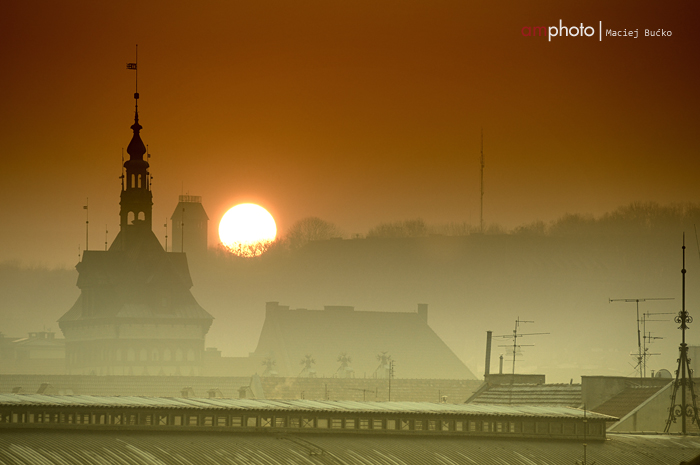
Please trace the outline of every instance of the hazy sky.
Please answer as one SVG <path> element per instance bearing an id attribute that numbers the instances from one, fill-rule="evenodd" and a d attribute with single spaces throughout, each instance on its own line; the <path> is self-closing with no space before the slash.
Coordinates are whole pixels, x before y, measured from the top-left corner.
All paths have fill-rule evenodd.
<path id="1" fill-rule="evenodd" d="M 182 192 L 202 196 L 214 230 L 226 209 L 240 202 L 258 202 L 274 215 L 282 232 L 301 217 L 313 215 L 336 223 L 346 234 L 361 233 L 380 222 L 420 217 L 429 222 L 479 222 L 479 133 L 484 128 L 485 174 L 485 221 L 510 227 L 540 219 L 549 221 L 567 212 L 601 214 L 632 201 L 685 202 L 700 199 L 698 56 L 697 3 L 581 1 L 579 7 L 555 2 L 379 1 L 166 1 L 145 2 L 41 1 L 9 2 L 0 19 L 3 90 L 0 135 L 3 146 L 0 260 L 17 259 L 30 264 L 73 266 L 84 243 L 85 197 L 90 199 L 91 248 L 104 247 L 106 225 L 110 243 L 117 231 L 121 152 L 130 141 L 133 113 L 134 72 L 126 70 L 138 42 L 141 134 L 152 155 L 155 233 L 163 240 L 165 223 Z M 595 37 L 523 37 L 523 26 L 558 26 L 560 18 L 566 26 L 594 26 Z M 639 37 L 597 37 L 600 21 L 604 29 L 639 30 Z M 644 37 L 644 29 L 672 31 L 671 37 Z"/>

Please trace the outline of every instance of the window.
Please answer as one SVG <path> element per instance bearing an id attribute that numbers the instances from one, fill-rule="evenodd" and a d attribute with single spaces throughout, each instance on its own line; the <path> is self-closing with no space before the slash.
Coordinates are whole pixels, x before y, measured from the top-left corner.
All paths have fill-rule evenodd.
<path id="1" fill-rule="evenodd" d="M 509 432 L 511 433 L 515 433 L 516 431 L 516 423 L 514 422 L 510 422 L 509 425 Z"/>
<path id="2" fill-rule="evenodd" d="M 334 429 L 338 429 L 342 428 L 342 419 L 338 418 L 333 418 L 331 421 L 331 428 Z"/>
<path id="3" fill-rule="evenodd" d="M 402 419 L 401 421 L 400 419 L 400 429 L 405 431 L 406 430 L 410 430 L 410 420 L 406 420 Z"/>
<path id="4" fill-rule="evenodd" d="M 182 361 L 183 359 L 183 354 L 182 350 L 178 348 L 175 353 L 175 360 L 178 361 Z"/>
<path id="5" fill-rule="evenodd" d="M 211 415 L 205 415 L 203 419 L 203 426 L 213 426 L 213 416 Z"/>
<path id="6" fill-rule="evenodd" d="M 173 424 L 177 426 L 181 426 L 183 423 L 183 418 L 181 415 L 177 415 L 173 417 Z"/>
<path id="7" fill-rule="evenodd" d="M 257 417 L 247 417 L 246 420 L 246 426 L 249 427 L 256 427 L 257 425 Z"/>
<path id="8" fill-rule="evenodd" d="M 441 424 L 441 430 L 444 431 L 449 431 L 450 429 L 450 422 L 448 421 L 442 421 Z"/>
<path id="9" fill-rule="evenodd" d="M 388 419 L 387 422 L 386 426 L 387 430 L 395 430 L 396 428 L 396 420 L 390 419 Z"/>
<path id="10" fill-rule="evenodd" d="M 438 423 L 434 420 L 428 420 L 428 430 L 433 431 L 434 431 L 438 428 L 436 428 L 436 423 Z"/>
<path id="11" fill-rule="evenodd" d="M 423 420 L 415 420 L 414 423 L 414 430 L 417 431 L 423 430 Z"/>
<path id="12" fill-rule="evenodd" d="M 227 417 L 222 415 L 219 415 L 216 417 L 217 421 L 216 426 L 220 427 L 224 427 L 227 426 L 226 423 Z"/>
<path id="13" fill-rule="evenodd" d="M 127 352 L 127 361 L 135 361 L 135 353 L 134 349 L 129 348 Z"/>
<path id="14" fill-rule="evenodd" d="M 282 428 L 286 426 L 286 418 L 284 417 L 275 417 L 275 427 Z"/>
<path id="15" fill-rule="evenodd" d="M 361 418 L 359 421 L 359 428 L 362 429 L 369 429 L 369 419 L 365 418 Z"/>
<path id="16" fill-rule="evenodd" d="M 490 426 L 489 422 L 485 421 L 483 421 L 482 424 L 482 432 L 490 432 Z"/>
<path id="17" fill-rule="evenodd" d="M 241 427 L 242 425 L 242 418 L 240 417 L 232 417 L 231 420 L 231 426 L 234 427 Z"/>
<path id="18" fill-rule="evenodd" d="M 301 427 L 304 428 L 313 428 L 314 426 L 314 419 L 312 418 L 302 418 L 301 421 Z"/>
<path id="19" fill-rule="evenodd" d="M 380 419 L 373 419 L 372 422 L 372 429 L 382 429 L 383 427 L 383 421 Z"/>
<path id="20" fill-rule="evenodd" d="M 468 427 L 469 432 L 476 432 L 477 423 L 474 421 L 469 421 L 469 425 Z"/>
<path id="21" fill-rule="evenodd" d="M 158 415 L 157 418 L 157 423 L 159 426 L 168 425 L 168 416 L 166 415 Z"/>
<path id="22" fill-rule="evenodd" d="M 297 417 L 291 417 L 289 421 L 289 426 L 292 428 L 299 428 L 300 426 L 300 419 Z"/>
<path id="23" fill-rule="evenodd" d="M 147 361 L 147 350 L 145 349 L 141 349 L 140 352 L 140 361 Z"/>
<path id="24" fill-rule="evenodd" d="M 345 419 L 345 429 L 355 429 L 356 425 L 356 420 L 354 419 Z"/>
<path id="25" fill-rule="evenodd" d="M 328 419 L 318 419 L 317 422 L 317 427 L 320 428 L 327 429 L 329 424 L 329 423 Z"/>
<path id="26" fill-rule="evenodd" d="M 171 359 L 171 353 L 170 349 L 165 348 L 163 355 L 163 360 L 166 361 L 170 361 Z"/>
<path id="27" fill-rule="evenodd" d="M 190 415 L 189 417 L 188 415 L 188 426 L 197 426 L 198 424 L 198 416 L 194 415 Z"/>
<path id="28" fill-rule="evenodd" d="M 464 429 L 464 422 L 460 421 L 456 421 L 455 424 L 455 431 L 463 431 Z"/>
<path id="29" fill-rule="evenodd" d="M 495 425 L 495 432 L 501 433 L 502 431 L 503 433 L 503 426 L 501 422 L 496 422 Z"/>
<path id="30" fill-rule="evenodd" d="M 272 417 L 260 417 L 260 426 L 263 427 L 271 427 L 272 425 Z"/>
<path id="31" fill-rule="evenodd" d="M 112 418 L 112 424 L 118 425 L 122 424 L 122 415 L 120 414 L 115 414 Z M 67 423 L 72 423 L 72 416 L 68 414 Z"/>
<path id="32" fill-rule="evenodd" d="M 195 359 L 195 354 L 193 350 L 192 349 L 188 349 L 187 354 L 187 360 L 190 361 L 194 361 Z"/>

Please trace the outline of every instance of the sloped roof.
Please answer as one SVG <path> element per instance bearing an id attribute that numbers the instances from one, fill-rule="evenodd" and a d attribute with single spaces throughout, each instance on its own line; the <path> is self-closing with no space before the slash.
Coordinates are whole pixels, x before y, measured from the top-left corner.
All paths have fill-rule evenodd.
<path id="1" fill-rule="evenodd" d="M 635 385 L 628 387 L 602 404 L 592 409 L 592 411 L 622 418 L 656 393 L 665 387 L 665 385 L 639 386 Z"/>
<path id="2" fill-rule="evenodd" d="M 428 325 L 424 314 L 412 313 L 355 311 L 352 307 L 328 307 L 324 310 L 290 309 L 286 307 L 272 307 L 268 305 L 266 317 L 254 356 L 274 358 L 279 376 L 298 376 L 302 370 L 301 360 L 307 355 L 311 355 L 315 361 L 314 367 L 319 376 L 332 377 L 340 367 L 339 354 L 345 353 L 352 358 L 351 366 L 357 377 L 372 377 L 380 363 L 377 357 L 384 351 L 395 361 L 395 378 L 475 379 L 474 375 Z"/>
<path id="3" fill-rule="evenodd" d="M 520 405 L 543 406 L 560 406 L 579 407 L 582 403 L 582 393 L 580 384 L 559 384 L 523 385 L 515 384 L 513 385 L 502 385 L 490 386 L 473 396 L 468 402 L 472 404 Z"/>
<path id="4" fill-rule="evenodd" d="M 151 230 L 144 231 L 132 231 L 128 247 L 124 246 L 124 232 L 120 232 L 108 251 L 85 250 L 81 261 L 76 267 L 79 273 L 77 285 L 81 290 L 90 289 L 93 294 L 94 301 L 99 302 L 99 309 L 87 316 L 83 313 L 83 291 L 71 309 L 59 319 L 59 323 L 86 319 L 123 318 L 173 319 L 178 318 L 213 320 L 212 316 L 200 306 L 190 292 L 192 283 L 185 253 L 165 252 Z M 163 290 L 167 290 L 171 299 L 166 307 L 160 306 Z"/>
<path id="5" fill-rule="evenodd" d="M 196 464 L 200 463 L 314 465 L 330 464 L 347 465 L 401 464 L 408 465 L 442 464 L 519 465 L 572 464 L 583 460 L 583 448 L 579 442 L 555 440 L 516 440 L 489 438 L 435 437 L 408 437 L 377 435 L 306 434 L 303 438 L 293 435 L 240 434 L 207 432 L 160 432 L 141 431 L 137 434 L 121 431 L 104 431 L 97 434 L 93 431 L 20 430 L 4 430 L 0 436 L 0 462 L 18 464 L 54 463 L 87 465 L 109 463 L 114 465 L 142 463 L 157 464 Z M 700 437 L 617 435 L 609 435 L 607 441 L 587 443 L 587 460 L 602 465 L 657 463 L 674 464 L 689 460 L 700 454 Z"/>
<path id="6" fill-rule="evenodd" d="M 302 400 L 279 400 L 207 398 L 113 396 L 48 395 L 38 394 L 0 394 L 0 406 L 10 405 L 55 407 L 70 406 L 144 408 L 171 408 L 280 411 L 384 413 L 454 414 L 472 416 L 495 416 L 545 418 L 583 418 L 585 414 L 589 419 L 616 420 L 614 417 L 567 407 L 515 406 L 460 404 L 450 404 L 423 402 L 377 402 Z"/>

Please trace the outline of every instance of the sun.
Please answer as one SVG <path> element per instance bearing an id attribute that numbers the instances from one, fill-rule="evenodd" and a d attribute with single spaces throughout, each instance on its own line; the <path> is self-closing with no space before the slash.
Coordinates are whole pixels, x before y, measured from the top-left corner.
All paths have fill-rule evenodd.
<path id="1" fill-rule="evenodd" d="M 237 205 L 228 210 L 221 219 L 219 226 L 219 235 L 221 242 L 228 250 L 236 255 L 244 257 L 252 257 L 260 255 L 265 251 L 276 237 L 277 229 L 274 219 L 270 213 L 262 207 L 254 204 L 247 203 Z"/>

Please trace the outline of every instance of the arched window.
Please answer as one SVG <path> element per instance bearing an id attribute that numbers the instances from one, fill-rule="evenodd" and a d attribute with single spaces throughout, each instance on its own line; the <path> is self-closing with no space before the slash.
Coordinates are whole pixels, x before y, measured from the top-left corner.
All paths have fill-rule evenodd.
<path id="1" fill-rule="evenodd" d="M 187 360 L 190 361 L 194 361 L 195 359 L 195 355 L 193 350 L 192 349 L 188 349 L 187 354 Z"/>
<path id="2" fill-rule="evenodd" d="M 157 349 L 153 349 L 152 354 L 151 360 L 154 361 L 159 361 L 159 353 Z"/>
<path id="3" fill-rule="evenodd" d="M 140 354 L 140 361 L 147 361 L 148 357 L 148 354 L 146 349 L 141 349 Z"/>
<path id="4" fill-rule="evenodd" d="M 127 361 L 134 361 L 135 359 L 135 352 L 133 348 L 129 348 L 127 354 Z"/>
<path id="5" fill-rule="evenodd" d="M 183 354 L 182 350 L 178 348 L 175 353 L 175 360 L 178 361 L 182 361 L 183 359 Z"/>
<path id="6" fill-rule="evenodd" d="M 136 184 L 136 175 L 132 174 L 131 177 L 131 187 L 134 188 Z"/>
<path id="7" fill-rule="evenodd" d="M 171 359 L 171 353 L 170 349 L 166 348 L 164 351 L 163 356 L 164 361 L 170 361 Z"/>
<path id="8" fill-rule="evenodd" d="M 142 187 L 142 175 L 138 175 L 137 178 L 137 187 L 140 188 Z"/>
<path id="9" fill-rule="evenodd" d="M 143 220 L 141 221 L 145 220 L 145 213 L 143 212 L 138 212 L 138 220 Z"/>
<path id="10" fill-rule="evenodd" d="M 133 224 L 135 217 L 135 216 L 134 212 L 130 211 L 129 210 L 127 217 L 127 224 Z"/>

